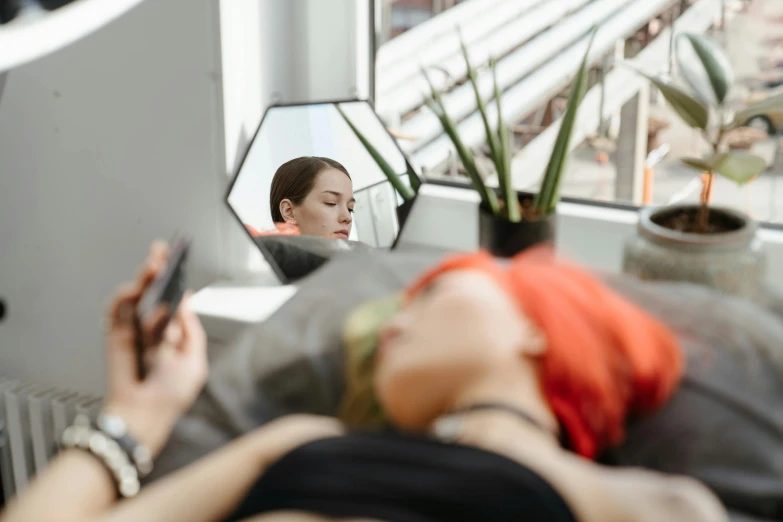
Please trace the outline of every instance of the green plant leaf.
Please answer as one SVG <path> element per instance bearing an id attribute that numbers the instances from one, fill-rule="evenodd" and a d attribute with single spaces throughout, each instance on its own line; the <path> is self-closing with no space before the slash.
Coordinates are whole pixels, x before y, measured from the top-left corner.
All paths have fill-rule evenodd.
<path id="1" fill-rule="evenodd" d="M 739 185 L 743 185 L 764 172 L 768 167 L 767 162 L 763 159 L 750 153 L 739 151 L 734 151 L 721 154 L 715 164 L 715 171 L 727 178 L 735 182 Z"/>
<path id="2" fill-rule="evenodd" d="M 511 164 L 511 141 L 510 130 L 503 116 L 502 107 L 502 95 L 497 78 L 497 61 L 493 58 L 490 62 L 492 72 L 494 93 L 498 118 L 498 138 L 502 163 L 502 169 L 498 169 L 498 179 L 501 195 L 505 203 L 505 207 L 507 218 L 512 222 L 517 222 L 521 221 L 521 210 L 517 193 L 513 186 Z"/>
<path id="3" fill-rule="evenodd" d="M 712 158 L 698 159 L 700 158 L 682 158 L 681 162 L 687 166 L 697 170 L 703 172 L 713 171 L 715 167 Z"/>
<path id="4" fill-rule="evenodd" d="M 574 125 L 579 107 L 586 92 L 590 62 L 589 57 L 593 42 L 598 28 L 594 27 L 590 35 L 587 48 L 583 60 L 572 85 L 567 106 L 544 176 L 541 188 L 534 201 L 534 205 L 542 215 L 553 212 L 559 199 L 559 191 L 569 153 L 569 147 Z"/>
<path id="5" fill-rule="evenodd" d="M 369 141 L 350 120 L 339 105 L 335 104 L 337 110 L 384 174 L 389 182 L 405 201 L 409 201 L 413 199 L 415 195 L 412 189 L 404 183 L 400 176 L 400 173 L 395 172 L 393 168 L 387 163 L 385 159 Z"/>
<path id="6" fill-rule="evenodd" d="M 430 78 L 425 68 L 422 66 L 420 70 L 422 75 L 427 83 L 430 90 L 430 96 L 428 99 L 428 104 L 437 104 L 438 108 L 442 108 L 442 101 L 440 93 L 435 87 Z"/>
<path id="7" fill-rule="evenodd" d="M 669 104 L 686 124 L 694 128 L 703 129 L 707 128 L 709 121 L 709 111 L 707 107 L 692 96 L 673 84 L 669 79 L 661 77 L 656 77 L 648 74 L 634 66 L 626 62 L 625 65 L 629 67 L 642 76 L 648 79 L 662 94 Z"/>
<path id="8" fill-rule="evenodd" d="M 490 150 L 490 155 L 499 177 L 503 168 L 503 160 L 497 135 L 491 129 L 488 116 L 486 104 L 481 95 L 478 83 L 478 76 L 476 71 L 470 61 L 469 52 L 460 32 L 460 44 L 464 61 L 466 65 L 468 78 L 473 90 L 477 105 L 480 114 L 484 125 L 487 143 Z"/>
<path id="9" fill-rule="evenodd" d="M 419 177 L 415 172 L 411 165 L 406 162 L 406 172 L 408 176 L 409 182 L 414 192 L 417 194 L 421 185 L 421 181 Z"/>
<path id="10" fill-rule="evenodd" d="M 745 125 L 748 121 L 754 117 L 762 115 L 766 115 L 771 112 L 783 111 L 783 91 L 774 94 L 765 99 L 751 105 L 737 112 L 734 116 L 733 127 L 737 127 Z"/>
<path id="11" fill-rule="evenodd" d="M 728 57 L 715 40 L 703 35 L 686 33 L 678 36 L 677 47 L 678 63 L 685 79 L 699 96 L 702 102 L 723 104 L 734 81 L 734 72 Z"/>
<path id="12" fill-rule="evenodd" d="M 439 120 L 444 131 L 450 138 L 460 158 L 463 165 L 469 176 L 474 187 L 479 194 L 483 205 L 495 215 L 499 215 L 499 207 L 496 194 L 492 191 L 488 189 L 477 167 L 472 153 L 469 148 L 465 146 L 459 135 L 456 125 L 446 112 L 440 94 L 430 80 L 425 70 L 422 68 L 422 73 L 430 88 L 431 92 L 431 97 L 427 102 L 428 105 Z"/>

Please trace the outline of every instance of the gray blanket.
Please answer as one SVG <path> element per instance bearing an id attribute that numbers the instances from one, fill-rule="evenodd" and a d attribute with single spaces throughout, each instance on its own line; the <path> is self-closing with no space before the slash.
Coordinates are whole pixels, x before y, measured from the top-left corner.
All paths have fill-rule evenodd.
<path id="1" fill-rule="evenodd" d="M 763 305 L 721 296 L 699 287 L 681 284 L 649 284 L 614 276 L 606 278 L 611 286 L 677 330 L 688 359 L 685 380 L 671 403 L 655 416 L 630 422 L 627 442 L 602 458 L 616 465 L 634 465 L 695 476 L 709 485 L 729 507 L 764 520 L 783 520 L 783 379 L 783 357 L 779 341 L 783 338 L 783 321 L 774 311 L 783 309 L 782 301 L 769 295 Z M 334 414 L 342 393 L 341 329 L 346 316 L 360 303 L 398 291 L 443 255 L 438 253 L 369 251 L 348 253 L 337 257 L 304 281 L 297 295 L 264 323 L 248 329 L 214 362 L 207 387 L 190 414 L 183 418 L 157 464 L 156 477 L 186 464 L 235 437 L 278 416 L 293 412 Z"/>

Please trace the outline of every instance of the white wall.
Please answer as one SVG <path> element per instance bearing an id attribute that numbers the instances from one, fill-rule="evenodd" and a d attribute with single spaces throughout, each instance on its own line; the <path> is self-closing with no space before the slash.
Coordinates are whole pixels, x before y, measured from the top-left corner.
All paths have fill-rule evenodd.
<path id="1" fill-rule="evenodd" d="M 90 391 L 100 390 L 103 380 L 100 324 L 108 298 L 116 284 L 132 275 L 152 238 L 169 236 L 177 229 L 195 236 L 192 284 L 203 285 L 220 274 L 223 261 L 218 245 L 229 216 L 218 203 L 223 186 L 215 174 L 223 163 L 221 138 L 214 123 L 220 119 L 216 5 L 210 0 L 168 0 L 147 2 L 106 27 L 67 48 L 10 72 L 0 108 L 0 295 L 7 301 L 8 318 L 0 324 L 0 373 Z M 177 21 L 177 38 L 171 38 L 172 22 Z"/>
<path id="2" fill-rule="evenodd" d="M 180 230 L 194 235 L 191 282 L 198 287 L 222 276 L 239 277 L 251 259 L 261 259 L 223 204 L 224 194 L 237 157 L 251 136 L 270 97 L 294 85 L 305 86 L 309 95 L 319 90 L 305 81 L 307 74 L 296 64 L 306 64 L 295 38 L 305 25 L 297 22 L 295 5 L 306 0 L 228 0 L 223 25 L 225 69 L 221 69 L 221 24 L 216 0 L 150 0 L 106 27 L 67 48 L 11 72 L 0 104 L 0 299 L 7 301 L 8 316 L 0 325 L 0 374 L 91 392 L 103 391 L 102 320 L 109 296 L 118 283 L 132 275 L 151 240 Z M 333 42 L 325 38 L 323 46 L 333 46 L 333 62 L 349 59 L 338 51 L 352 35 L 342 35 Z M 346 78 L 344 98 L 357 78 Z"/>
<path id="3" fill-rule="evenodd" d="M 358 42 L 367 40 L 370 22 L 364 0 L 220 0 L 223 56 L 223 87 L 226 92 L 225 107 L 227 153 L 226 158 L 227 173 L 234 171 L 257 127 L 266 106 L 271 102 L 287 103 L 369 97 L 369 54 Z"/>
<path id="4" fill-rule="evenodd" d="M 298 99 L 321 100 L 348 98 L 369 99 L 369 69 L 366 63 L 370 60 L 369 47 L 370 24 L 369 0 L 285 0 L 291 3 L 298 19 L 307 22 L 296 25 L 295 40 L 305 47 L 304 59 L 306 60 L 307 81 L 298 84 L 293 92 Z"/>

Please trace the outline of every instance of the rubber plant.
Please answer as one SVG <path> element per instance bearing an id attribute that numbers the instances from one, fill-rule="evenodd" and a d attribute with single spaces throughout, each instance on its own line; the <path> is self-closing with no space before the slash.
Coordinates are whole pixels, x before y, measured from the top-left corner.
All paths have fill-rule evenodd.
<path id="1" fill-rule="evenodd" d="M 406 163 L 406 173 L 410 181 L 410 186 L 406 185 L 401 177 L 401 173 L 395 171 L 380 153 L 348 117 L 339 105 L 335 104 L 334 106 L 362 144 L 399 195 L 406 202 L 413 200 L 419 187 L 419 178 L 412 170 L 409 164 Z"/>
<path id="2" fill-rule="evenodd" d="M 589 36 L 587 49 L 571 88 L 566 111 L 539 190 L 530 207 L 523 208 L 514 189 L 511 168 L 511 147 L 510 130 L 503 116 L 502 93 L 497 77 L 497 60 L 491 58 L 490 65 L 492 73 L 497 120 L 496 128 L 492 128 L 486 103 L 480 91 L 477 71 L 471 63 L 467 47 L 460 36 L 462 52 L 466 64 L 468 80 L 472 87 L 485 132 L 490 155 L 498 180 L 500 198 L 487 186 L 470 149 L 461 139 L 454 121 L 446 111 L 441 92 L 433 84 L 426 69 L 422 68 L 422 73 L 430 88 L 430 95 L 427 104 L 439 120 L 444 131 L 450 139 L 473 186 L 481 197 L 482 206 L 493 214 L 514 222 L 535 220 L 553 212 L 559 200 L 560 188 L 567 161 L 571 137 L 578 110 L 586 92 L 589 72 L 589 55 L 597 28 L 594 28 Z"/>
<path id="3" fill-rule="evenodd" d="M 766 160 L 747 152 L 729 150 L 726 139 L 729 132 L 744 125 L 752 117 L 773 109 L 783 108 L 783 93 L 736 111 L 732 116 L 726 106 L 729 91 L 734 81 L 734 72 L 728 58 L 717 42 L 707 36 L 684 33 L 676 36 L 676 57 L 685 85 L 678 85 L 669 77 L 651 75 L 627 63 L 632 69 L 649 80 L 661 93 L 670 106 L 684 123 L 701 132 L 709 146 L 708 152 L 701 158 L 685 158 L 681 160 L 684 164 L 707 174 L 704 178 L 695 233 L 705 233 L 709 232 L 710 214 L 709 201 L 715 176 L 719 174 L 741 186 L 755 178 L 767 169 Z"/>

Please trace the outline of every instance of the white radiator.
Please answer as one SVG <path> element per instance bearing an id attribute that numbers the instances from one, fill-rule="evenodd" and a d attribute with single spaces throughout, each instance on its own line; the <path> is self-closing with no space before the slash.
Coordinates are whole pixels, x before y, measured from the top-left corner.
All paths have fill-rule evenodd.
<path id="1" fill-rule="evenodd" d="M 94 419 L 100 408 L 102 399 L 46 386 L 34 385 L 0 377 L 0 481 L 2 489 L 2 496 L 7 500 L 26 487 L 30 479 L 37 473 L 43 470 L 58 448 L 60 434 L 73 420 L 77 413 L 84 413 Z"/>

